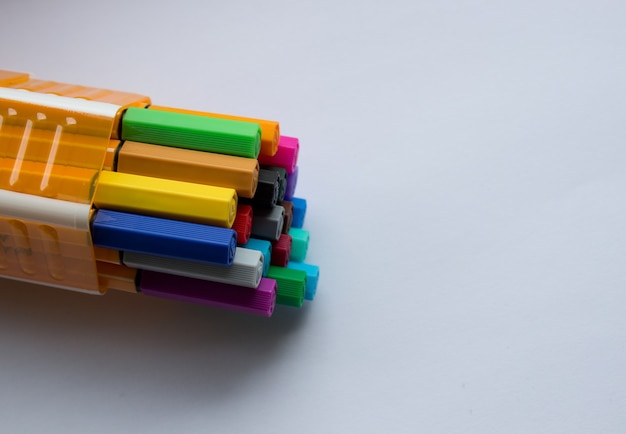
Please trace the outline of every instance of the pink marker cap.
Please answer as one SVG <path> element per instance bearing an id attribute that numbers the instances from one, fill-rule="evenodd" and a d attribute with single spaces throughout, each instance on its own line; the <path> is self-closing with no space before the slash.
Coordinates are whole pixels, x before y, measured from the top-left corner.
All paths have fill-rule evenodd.
<path id="1" fill-rule="evenodd" d="M 284 136 L 280 136 L 278 146 L 278 150 L 274 156 L 259 155 L 258 160 L 260 164 L 265 165 L 276 166 L 284 168 L 289 175 L 294 172 L 296 167 L 299 150 L 299 140 L 296 138 Z"/>

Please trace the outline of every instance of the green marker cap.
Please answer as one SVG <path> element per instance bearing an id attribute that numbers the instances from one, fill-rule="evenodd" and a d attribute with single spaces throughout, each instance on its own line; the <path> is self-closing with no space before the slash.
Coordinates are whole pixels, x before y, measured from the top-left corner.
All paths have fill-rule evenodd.
<path id="1" fill-rule="evenodd" d="M 301 307 L 304 301 L 306 282 L 306 272 L 299 270 L 276 266 L 270 266 L 266 277 L 277 281 L 277 292 L 276 303 L 289 306 L 297 307 Z"/>
<path id="2" fill-rule="evenodd" d="M 214 118 L 190 114 L 130 107 L 123 115 L 121 125 L 121 138 L 125 140 L 224 154 L 252 158 L 257 158 L 260 152 L 261 138 L 261 128 L 257 123 L 226 119 Z"/>

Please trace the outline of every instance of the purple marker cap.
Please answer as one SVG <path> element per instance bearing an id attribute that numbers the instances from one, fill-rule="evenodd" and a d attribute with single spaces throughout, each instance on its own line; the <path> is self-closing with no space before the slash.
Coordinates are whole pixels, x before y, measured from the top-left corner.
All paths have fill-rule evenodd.
<path id="1" fill-rule="evenodd" d="M 276 281 L 272 279 L 262 278 L 259 287 L 255 289 L 185 277 L 144 270 L 141 274 L 139 289 L 143 294 L 167 299 L 194 303 L 222 309 L 268 317 L 272 315 L 276 300 Z"/>
<path id="2" fill-rule="evenodd" d="M 284 197 L 285 200 L 290 200 L 294 196 L 297 183 L 299 169 L 297 165 L 294 170 L 293 173 L 287 175 L 287 184 Z"/>
<path id="3" fill-rule="evenodd" d="M 274 156 L 259 155 L 258 159 L 260 164 L 281 167 L 285 168 L 287 173 L 291 175 L 295 169 L 297 162 L 299 150 L 299 140 L 296 138 L 284 136 L 281 135 L 279 139 L 278 150 Z"/>

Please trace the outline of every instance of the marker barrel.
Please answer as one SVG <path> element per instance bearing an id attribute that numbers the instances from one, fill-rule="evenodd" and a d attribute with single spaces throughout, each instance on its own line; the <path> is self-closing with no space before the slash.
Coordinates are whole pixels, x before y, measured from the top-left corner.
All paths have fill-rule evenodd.
<path id="1" fill-rule="evenodd" d="M 257 287 L 263 274 L 264 259 L 260 251 L 237 247 L 233 262 L 230 266 L 223 266 L 207 264 L 185 260 L 181 260 L 146 254 L 126 251 L 121 254 L 124 265 L 144 270 L 158 271 L 176 275 L 252 288 Z"/>
<path id="2" fill-rule="evenodd" d="M 237 201 L 236 192 L 232 189 L 205 185 L 116 172 L 102 171 L 99 177 L 97 186 L 94 196 L 94 205 L 99 208 L 180 220 L 230 228 L 233 224 L 236 213 Z"/>
<path id="3" fill-rule="evenodd" d="M 209 118 L 204 116 L 129 107 L 122 118 L 122 139 L 134 141 L 230 155 L 252 158 L 258 158 L 260 148 L 261 130 L 258 124 L 247 122 L 225 119 Z"/>
<path id="4" fill-rule="evenodd" d="M 237 233 L 231 229 L 181 221 L 108 210 L 98 210 L 92 222 L 91 231 L 93 242 L 95 246 L 185 260 L 195 261 L 208 264 L 231 265 L 235 256 Z"/>
<path id="5" fill-rule="evenodd" d="M 117 164 L 114 171 L 125 173 L 169 179 L 235 189 L 239 196 L 252 198 L 256 192 L 259 173 L 259 165 L 257 160 L 253 159 L 185 149 L 127 141 L 122 144 L 117 156 Z"/>
<path id="6" fill-rule="evenodd" d="M 276 301 L 276 282 L 271 279 L 262 279 L 258 288 L 254 289 L 241 287 L 214 282 L 149 271 L 142 271 L 139 287 L 141 292 L 146 295 L 187 302 L 228 310 L 268 317 L 273 313 Z"/>
<path id="7" fill-rule="evenodd" d="M 173 108 L 153 105 L 148 109 L 190 114 L 214 118 L 226 119 L 257 123 L 261 129 L 261 142 L 260 155 L 273 156 L 277 153 L 280 133 L 279 123 L 274 121 L 251 118 L 223 114 L 219 114 L 206 112 L 189 110 L 177 108 Z"/>

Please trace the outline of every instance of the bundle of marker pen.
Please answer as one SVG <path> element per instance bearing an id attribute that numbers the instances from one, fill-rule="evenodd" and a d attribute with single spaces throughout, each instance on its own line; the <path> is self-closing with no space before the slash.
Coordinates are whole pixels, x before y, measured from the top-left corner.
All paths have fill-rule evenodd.
<path id="1" fill-rule="evenodd" d="M 298 173 L 299 139 L 281 136 L 277 122 L 154 106 L 146 96 L 31 79 L 27 74 L 0 71 L 0 276 L 93 293 L 116 289 L 265 316 L 273 314 L 275 303 L 298 307 L 315 296 L 319 267 L 305 263 L 310 233 L 302 229 L 307 201 L 294 196 Z"/>

